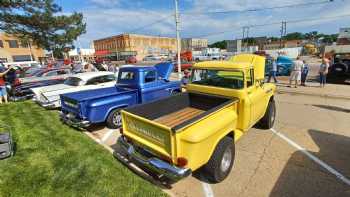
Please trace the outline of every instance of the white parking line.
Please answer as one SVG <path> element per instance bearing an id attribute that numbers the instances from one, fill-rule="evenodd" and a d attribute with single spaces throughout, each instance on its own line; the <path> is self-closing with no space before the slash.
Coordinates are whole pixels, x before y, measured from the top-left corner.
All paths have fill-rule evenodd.
<path id="1" fill-rule="evenodd" d="M 297 144 L 286 136 L 272 128 L 271 131 L 278 136 L 294 147 L 300 151 L 316 163 L 318 164 L 331 173 L 346 184 L 350 186 L 350 180 L 339 172 L 321 160 L 312 154 L 304 148 Z"/>
<path id="2" fill-rule="evenodd" d="M 205 195 L 205 197 L 214 197 L 214 194 L 212 189 L 210 185 L 211 184 L 205 183 L 207 182 L 200 181 Z M 203 176 L 200 178 L 205 179 Z"/>
<path id="3" fill-rule="evenodd" d="M 106 139 L 107 141 L 109 137 L 113 134 L 114 130 L 109 130 L 103 137 L 101 140 L 102 143 L 106 142 Z"/>

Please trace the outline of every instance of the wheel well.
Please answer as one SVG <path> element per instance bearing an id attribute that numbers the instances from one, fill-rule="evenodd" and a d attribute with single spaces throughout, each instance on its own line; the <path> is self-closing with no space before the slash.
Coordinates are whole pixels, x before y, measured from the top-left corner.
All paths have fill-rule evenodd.
<path id="1" fill-rule="evenodd" d="M 109 110 L 109 111 L 104 119 L 106 122 L 108 117 L 109 117 L 110 113 L 116 109 L 122 109 L 128 107 L 127 105 L 123 105 L 121 106 L 117 106 Z"/>
<path id="2" fill-rule="evenodd" d="M 225 137 L 229 137 L 233 139 L 234 141 L 234 131 L 232 131 L 228 133 Z"/>

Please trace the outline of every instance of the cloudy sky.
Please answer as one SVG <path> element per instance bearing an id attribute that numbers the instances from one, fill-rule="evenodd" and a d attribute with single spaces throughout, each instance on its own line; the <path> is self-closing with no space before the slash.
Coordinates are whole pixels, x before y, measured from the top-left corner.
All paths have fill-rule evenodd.
<path id="1" fill-rule="evenodd" d="M 324 33 L 337 33 L 340 27 L 350 27 L 350 0 L 335 0 L 329 3 L 317 4 L 279 9 L 273 9 L 245 12 L 239 11 L 314 2 L 325 2 L 325 0 L 271 0 L 267 1 L 255 0 L 179 0 L 179 4 L 181 15 L 181 37 L 200 37 L 207 38 L 211 43 L 219 40 L 228 39 L 234 39 L 242 37 L 242 26 L 253 25 L 261 25 L 249 29 L 249 36 L 278 36 L 280 31 L 280 24 L 270 25 L 263 25 L 285 21 L 295 21 L 301 19 L 313 19 L 322 18 L 322 20 L 310 20 L 302 22 L 294 22 L 287 23 L 287 33 L 298 31 L 302 32 L 317 31 Z M 68 13 L 76 11 L 83 13 L 87 24 L 87 33 L 83 35 L 79 38 L 79 42 L 82 47 L 87 47 L 91 44 L 92 40 L 123 33 L 133 33 L 175 37 L 174 6 L 174 0 L 65 0 L 55 0 L 56 3 L 63 7 L 63 12 Z M 228 10 L 233 11 L 226 13 L 207 13 L 210 12 L 226 11 Z"/>

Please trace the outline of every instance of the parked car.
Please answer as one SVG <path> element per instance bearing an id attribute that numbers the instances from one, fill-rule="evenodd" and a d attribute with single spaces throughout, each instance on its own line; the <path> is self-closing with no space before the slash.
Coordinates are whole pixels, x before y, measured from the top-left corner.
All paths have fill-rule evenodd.
<path id="1" fill-rule="evenodd" d="M 153 55 L 149 55 L 145 57 L 144 56 L 143 61 L 161 61 L 162 59 L 162 57 Z"/>
<path id="2" fill-rule="evenodd" d="M 280 76 L 289 76 L 291 72 L 291 68 L 293 64 L 293 60 L 286 56 L 278 56 L 276 61 L 277 65 L 277 75 Z M 272 58 L 270 57 L 266 57 L 265 75 L 269 75 L 269 72 L 272 66 Z"/>
<path id="3" fill-rule="evenodd" d="M 8 91 L 9 91 L 10 99 L 15 101 L 32 98 L 34 95 L 32 91 L 31 92 L 31 88 L 39 87 L 63 83 L 66 78 L 71 75 L 72 75 L 71 70 L 68 68 L 56 68 L 54 69 L 44 69 L 39 72 L 35 74 L 35 76 L 23 78 L 18 79 L 17 83 L 11 86 Z"/>
<path id="4" fill-rule="evenodd" d="M 186 86 L 187 92 L 145 104 L 133 106 L 122 110 L 123 127 L 121 136 L 117 142 L 117 148 L 113 155 L 128 165 L 132 162 L 149 173 L 160 178 L 162 182 L 172 183 L 188 176 L 194 171 L 201 169 L 208 180 L 215 183 L 223 181 L 231 171 L 235 156 L 235 142 L 251 128 L 256 124 L 264 129 L 271 129 L 274 123 L 276 111 L 274 99 L 275 85 L 271 83 L 264 83 L 264 76 L 265 58 L 257 55 L 245 54 L 235 56 L 229 61 L 210 61 L 194 64 L 192 71 L 192 82 Z"/>
<path id="5" fill-rule="evenodd" d="M 333 83 L 341 83 L 339 84 L 349 83 L 350 81 L 350 47 L 348 50 L 344 50 L 340 52 L 332 54 L 332 61 L 331 65 L 328 70 L 327 79 L 328 82 Z"/>
<path id="6" fill-rule="evenodd" d="M 117 74 L 110 72 L 106 72 L 100 71 L 102 72 L 94 72 L 80 73 L 69 77 L 65 80 L 63 84 L 59 84 L 48 86 L 33 88 L 31 89 L 34 94 L 34 100 L 43 107 L 48 109 L 59 108 L 61 107 L 60 98 L 60 94 L 82 91 L 83 90 L 89 90 L 107 87 L 111 87 L 115 86 L 116 82 L 116 78 Z"/>
<path id="7" fill-rule="evenodd" d="M 190 62 L 185 61 L 181 62 L 181 71 L 187 70 L 191 69 L 191 68 L 193 64 Z M 178 68 L 177 65 L 178 65 L 176 61 L 174 64 L 174 72 L 178 72 Z"/>
<path id="8" fill-rule="evenodd" d="M 117 128 L 121 126 L 121 117 L 120 110 L 126 107 L 141 103 L 149 102 L 158 99 L 172 95 L 181 91 L 181 86 L 179 81 L 169 81 L 169 78 L 173 69 L 173 64 L 169 63 L 161 63 L 154 66 L 142 66 L 120 67 L 118 75 L 118 82 L 115 87 L 105 88 L 69 93 L 61 95 L 61 118 L 65 123 L 75 127 L 87 127 L 92 124 L 105 122 L 109 128 Z"/>

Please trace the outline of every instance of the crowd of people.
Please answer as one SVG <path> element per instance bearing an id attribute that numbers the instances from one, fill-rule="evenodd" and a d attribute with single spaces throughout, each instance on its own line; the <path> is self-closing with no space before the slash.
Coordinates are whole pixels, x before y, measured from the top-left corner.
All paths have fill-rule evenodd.
<path id="1" fill-rule="evenodd" d="M 302 86 L 306 86 L 306 83 L 310 68 L 308 63 L 304 60 L 301 60 L 299 56 L 293 62 L 289 78 L 289 87 L 292 87 L 297 88 L 299 84 Z M 320 63 L 318 74 L 319 72 L 319 78 L 320 86 L 321 88 L 325 87 L 326 83 L 326 79 L 328 71 L 330 64 L 330 60 L 326 58 L 324 58 L 323 57 L 321 65 Z M 269 71 L 267 82 L 270 82 L 273 78 L 275 83 L 279 83 L 276 77 L 277 76 L 278 66 L 276 60 L 276 58 L 272 58 L 272 62 L 270 66 Z"/>

